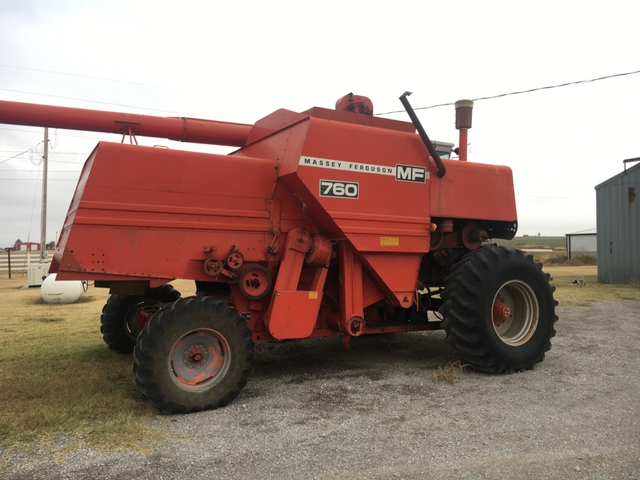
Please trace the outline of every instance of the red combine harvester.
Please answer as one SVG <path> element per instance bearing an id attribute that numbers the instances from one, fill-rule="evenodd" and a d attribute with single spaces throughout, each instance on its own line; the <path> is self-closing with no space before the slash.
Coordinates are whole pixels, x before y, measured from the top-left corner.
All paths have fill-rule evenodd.
<path id="1" fill-rule="evenodd" d="M 197 153 L 101 141 L 85 163 L 57 245 L 51 269 L 61 280 L 89 280 L 112 293 L 102 312 L 100 328 L 107 346 L 116 352 L 133 353 L 136 384 L 153 406 L 164 413 L 200 411 L 226 405 L 240 393 L 252 370 L 254 341 L 297 339 L 318 336 L 341 336 L 346 346 L 352 336 L 444 328 L 454 352 L 477 370 L 502 374 L 532 368 L 550 348 L 556 320 L 553 289 L 541 267 L 521 251 L 489 244 L 488 239 L 511 239 L 518 230 L 511 168 L 467 162 L 467 131 L 471 126 L 472 101 L 456 102 L 456 126 L 460 131 L 459 160 L 441 159 L 410 106 L 406 93 L 400 97 L 413 123 L 374 117 L 370 99 L 350 94 L 337 101 L 335 111 L 316 107 L 302 113 L 281 109 L 250 125 L 181 118 L 162 118 L 0 101 L 0 123 L 119 133 L 134 139 L 136 135 L 240 147 L 229 155 Z M 184 298 L 168 283 L 175 279 L 194 279 L 196 295 Z"/>

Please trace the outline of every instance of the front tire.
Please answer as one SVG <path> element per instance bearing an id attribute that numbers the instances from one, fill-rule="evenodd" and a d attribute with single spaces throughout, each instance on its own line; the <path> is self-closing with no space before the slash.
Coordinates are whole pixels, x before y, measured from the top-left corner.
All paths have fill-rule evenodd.
<path id="1" fill-rule="evenodd" d="M 252 334 L 245 321 L 234 308 L 223 302 L 210 297 L 188 297 L 162 309 L 153 316 L 140 335 L 134 351 L 134 371 L 138 388 L 151 404 L 162 413 L 188 413 L 225 406 L 237 396 L 251 374 L 254 356 Z"/>
<path id="2" fill-rule="evenodd" d="M 555 334 L 554 324 L 557 320 L 555 313 L 556 302 L 553 297 L 554 287 L 549 284 L 549 275 L 542 271 L 542 265 L 533 261 L 533 257 L 519 250 L 503 247 L 487 246 L 470 253 L 454 266 L 452 273 L 447 279 L 445 289 L 441 295 L 444 301 L 441 311 L 445 318 L 442 325 L 447 334 L 447 341 L 462 361 L 477 370 L 492 373 L 507 373 L 529 369 L 544 359 L 545 353 L 551 346 L 550 340 Z"/>

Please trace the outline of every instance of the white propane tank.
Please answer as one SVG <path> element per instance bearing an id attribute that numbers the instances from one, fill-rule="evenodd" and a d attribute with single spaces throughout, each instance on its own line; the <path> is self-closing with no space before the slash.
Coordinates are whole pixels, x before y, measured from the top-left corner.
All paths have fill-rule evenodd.
<path id="1" fill-rule="evenodd" d="M 56 281 L 56 274 L 54 273 L 45 278 L 40 288 L 41 292 L 41 296 L 44 302 L 50 304 L 68 304 L 76 302 L 87 289 L 87 283 L 82 281 Z"/>

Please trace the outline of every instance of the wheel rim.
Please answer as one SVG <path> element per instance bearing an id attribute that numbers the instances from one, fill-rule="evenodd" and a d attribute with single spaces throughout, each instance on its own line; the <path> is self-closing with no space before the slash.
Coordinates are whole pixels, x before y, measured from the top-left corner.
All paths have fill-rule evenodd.
<path id="1" fill-rule="evenodd" d="M 125 329 L 127 336 L 135 342 L 140 333 L 155 311 L 151 312 L 144 309 L 147 307 L 161 303 L 157 300 L 144 300 L 133 305 L 127 312 L 125 316 Z"/>
<path id="2" fill-rule="evenodd" d="M 220 333 L 212 329 L 202 329 L 191 331 L 182 336 L 174 345 L 171 351 L 168 365 L 171 373 L 171 377 L 175 384 L 186 391 L 203 391 L 212 387 L 222 380 L 229 369 L 231 361 L 231 352 L 228 342 Z"/>
<path id="3" fill-rule="evenodd" d="M 538 325 L 539 313 L 538 301 L 531 287 L 524 282 L 516 280 L 504 283 L 493 299 L 492 310 L 492 323 L 495 331 L 500 339 L 508 345 L 517 346 L 524 344 L 532 337 Z"/>

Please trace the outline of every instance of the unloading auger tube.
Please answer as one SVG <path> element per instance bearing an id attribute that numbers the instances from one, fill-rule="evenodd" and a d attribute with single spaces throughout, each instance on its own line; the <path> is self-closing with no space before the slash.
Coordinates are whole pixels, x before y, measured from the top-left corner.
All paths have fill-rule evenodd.
<path id="1" fill-rule="evenodd" d="M 29 126 L 44 127 L 118 134 L 161 138 L 184 142 L 241 147 L 245 144 L 253 125 L 179 117 L 163 117 L 75 108 L 42 105 L 7 101 L 0 101 L 0 123 Z"/>

